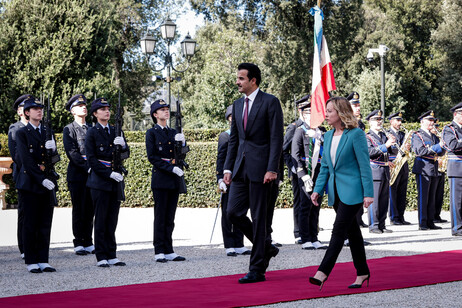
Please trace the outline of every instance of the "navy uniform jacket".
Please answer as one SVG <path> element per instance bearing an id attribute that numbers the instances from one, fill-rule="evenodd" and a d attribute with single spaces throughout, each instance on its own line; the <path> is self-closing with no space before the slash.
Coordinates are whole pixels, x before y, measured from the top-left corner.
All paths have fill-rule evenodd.
<path id="1" fill-rule="evenodd" d="M 443 150 L 439 144 L 439 138 L 433 134 L 429 135 L 428 133 L 421 129 L 420 129 L 412 135 L 411 147 L 416 156 L 412 170 L 413 174 L 421 174 L 427 176 L 431 176 L 435 177 L 439 175 L 438 170 L 438 165 L 437 156 L 443 156 L 445 151 Z"/>
<path id="2" fill-rule="evenodd" d="M 296 163 L 295 168 L 297 172 L 297 175 L 300 179 L 304 176 L 308 174 L 307 163 L 309 148 L 310 143 L 313 143 L 313 151 L 315 139 L 310 137 L 306 136 L 306 130 L 310 128 L 305 124 L 302 124 L 296 129 L 293 137 L 291 153 L 292 153 L 292 157 Z M 323 147 L 321 142 L 321 147 L 317 164 L 313 178 L 313 183 L 315 183 L 320 170 L 321 164 L 322 153 Z M 325 132 L 325 129 L 321 128 L 319 129 Z"/>
<path id="3" fill-rule="evenodd" d="M 98 122 L 93 126 L 88 129 L 85 142 L 85 148 L 87 157 L 87 161 L 91 169 L 87 182 L 87 187 L 94 189 L 105 191 L 117 191 L 117 182 L 110 178 L 110 174 L 114 171 L 112 167 L 113 159 L 113 152 L 115 148 L 113 144 L 115 137 L 115 128 L 111 125 L 109 135 Z M 126 147 L 121 151 L 127 159 L 129 155 L 129 148 L 127 144 Z"/>
<path id="4" fill-rule="evenodd" d="M 404 132 L 400 131 L 399 130 L 396 134 L 394 130 L 390 129 L 387 131 L 390 135 L 391 134 L 396 138 L 396 142 L 398 145 L 398 147 L 394 146 L 391 147 L 393 155 L 389 157 L 390 162 L 391 161 L 395 161 L 394 160 L 398 154 L 399 150 L 399 147 L 401 147 L 404 140 L 405 134 Z M 400 171 L 400 173 L 403 172 L 409 172 L 409 166 L 407 160 L 404 165 L 402 167 Z"/>
<path id="5" fill-rule="evenodd" d="M 65 127 L 63 131 L 63 142 L 65 151 L 69 161 L 67 172 L 67 182 L 83 182 L 87 180 L 88 175 L 89 165 L 86 159 L 85 143 L 86 135 L 86 131 L 75 121 Z"/>
<path id="6" fill-rule="evenodd" d="M 223 178 L 224 164 L 226 159 L 228 144 L 230 136 L 230 129 L 224 132 L 223 132 L 219 135 L 218 144 L 217 156 L 216 165 L 216 171 L 217 181 Z"/>
<path id="7" fill-rule="evenodd" d="M 447 171 L 448 177 L 462 177 L 462 128 L 454 122 L 444 127 L 442 137 L 445 143 L 445 148 L 447 148 L 449 152 L 448 155 L 448 162 Z"/>
<path id="8" fill-rule="evenodd" d="M 300 118 L 294 122 L 289 125 L 286 130 L 283 141 L 283 156 L 286 166 L 287 164 L 289 177 L 293 176 L 292 175 L 292 168 L 293 166 L 296 170 L 296 163 L 293 159 L 291 153 L 292 142 L 294 135 L 295 131 L 298 127 L 304 123 Z"/>
<path id="9" fill-rule="evenodd" d="M 387 148 L 384 144 L 387 142 L 387 138 L 385 134 L 381 134 L 381 137 L 371 130 L 366 134 L 371 167 L 372 171 L 373 181 L 380 181 L 385 180 L 389 181 L 390 175 L 388 163 L 390 154 L 393 154 L 391 147 Z"/>
<path id="10" fill-rule="evenodd" d="M 12 165 L 13 173 L 13 179 L 15 183 L 17 181 L 18 173 L 21 167 L 21 165 L 17 156 L 16 145 L 16 132 L 21 128 L 26 126 L 20 121 L 19 121 L 15 123 L 11 125 L 10 125 L 8 133 L 8 146 L 11 158 L 13 159 L 13 167 Z"/>
<path id="11" fill-rule="evenodd" d="M 42 169 L 45 163 L 46 148 L 45 150 L 46 134 L 46 128 L 41 124 L 41 135 L 36 131 L 30 123 L 28 125 L 16 131 L 16 145 L 17 155 L 21 163 L 21 167 L 18 176 L 16 184 L 16 188 L 19 189 L 32 192 L 39 194 L 49 193 L 49 190 L 44 187 L 42 183 L 46 178 L 45 170 Z M 57 183 L 53 182 L 56 186 L 55 191 L 57 190 Z M 55 151 L 54 156 L 58 153 Z"/>
<path id="12" fill-rule="evenodd" d="M 179 182 L 180 178 L 175 174 L 173 172 L 174 165 L 171 163 L 174 158 L 174 139 L 176 134 L 176 130 L 171 128 L 167 128 L 167 133 L 163 131 L 161 127 L 157 124 L 146 132 L 146 149 L 149 162 L 153 165 L 152 170 L 151 189 L 170 189 L 179 190 Z"/>

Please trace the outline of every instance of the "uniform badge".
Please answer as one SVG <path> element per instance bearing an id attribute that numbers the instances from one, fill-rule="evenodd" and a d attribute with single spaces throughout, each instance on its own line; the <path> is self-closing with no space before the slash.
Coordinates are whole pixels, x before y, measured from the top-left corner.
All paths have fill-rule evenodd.
<path id="1" fill-rule="evenodd" d="M 163 148 L 161 147 L 159 147 L 159 151 L 162 151 Z"/>
<path id="2" fill-rule="evenodd" d="M 105 149 L 102 147 L 100 147 L 100 151 L 103 151 Z"/>
<path id="3" fill-rule="evenodd" d="M 31 147 L 30 152 L 31 153 L 33 153 L 33 149 Z"/>

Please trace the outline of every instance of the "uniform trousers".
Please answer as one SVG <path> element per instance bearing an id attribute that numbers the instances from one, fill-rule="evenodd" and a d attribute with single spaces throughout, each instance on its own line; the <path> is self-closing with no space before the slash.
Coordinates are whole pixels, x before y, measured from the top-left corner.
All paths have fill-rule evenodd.
<path id="1" fill-rule="evenodd" d="M 274 195 L 273 182 L 265 184 L 261 182 L 253 182 L 248 178 L 245 168 L 241 168 L 234 177 L 231 184 L 229 194 L 228 213 L 228 217 L 233 224 L 238 227 L 253 244 L 250 259 L 249 271 L 255 271 L 261 273 L 265 273 L 268 265 L 265 259 L 265 254 L 271 249 L 271 227 L 268 215 L 271 215 L 271 207 L 274 206 L 271 201 L 272 192 Z M 250 208 L 251 220 L 247 217 L 247 212 Z"/>
<path id="2" fill-rule="evenodd" d="M 230 221 L 227 216 L 228 200 L 229 193 L 221 193 L 221 213 L 222 211 L 221 223 L 223 239 L 225 248 L 239 248 L 244 246 L 243 236 L 244 236 L 242 232 L 237 228 L 233 226 L 233 225 Z"/>
<path id="3" fill-rule="evenodd" d="M 332 235 L 328 248 L 318 270 L 329 276 L 335 264 L 339 254 L 343 247 L 345 238 L 349 240 L 350 249 L 357 276 L 368 275 L 370 272 L 367 264 L 363 238 L 359 225 L 356 220 L 356 216 L 363 203 L 352 205 L 348 205 L 341 202 L 336 191 L 335 192 L 335 198 L 334 209 L 336 212 L 336 216 L 333 228 Z"/>
<path id="4" fill-rule="evenodd" d="M 299 222 L 298 220 L 299 232 L 300 236 L 303 243 L 308 242 L 314 242 L 318 241 L 317 234 L 318 236 L 318 224 L 319 218 L 320 206 L 316 206 L 312 203 L 311 198 L 311 194 L 305 192 L 303 180 L 299 179 L 300 203 L 298 214 Z M 317 202 L 321 203 L 322 199 Z"/>
<path id="5" fill-rule="evenodd" d="M 418 192 L 418 209 L 419 227 L 429 227 L 434 226 L 433 220 L 435 215 L 435 208 L 436 194 L 438 183 L 438 176 L 428 176 L 420 174 L 416 174 L 416 181 Z"/>
<path id="6" fill-rule="evenodd" d="M 435 199 L 435 210 L 434 219 L 441 219 L 440 215 L 444 201 L 444 189 L 445 183 L 446 173 L 439 173 Z"/>
<path id="7" fill-rule="evenodd" d="M 91 197 L 90 189 L 86 187 L 86 182 L 68 182 L 68 186 L 70 193 L 73 207 L 72 212 L 72 226 L 74 238 L 73 242 L 75 247 L 80 246 L 87 247 L 93 245 L 92 234 L 93 229 L 94 207 Z"/>
<path id="8" fill-rule="evenodd" d="M 460 235 L 462 232 L 462 177 L 449 177 L 450 191 L 450 201 L 451 223 L 451 232 L 454 236 L 456 233 Z"/>
<path id="9" fill-rule="evenodd" d="M 116 258 L 116 251 L 117 247 L 115 233 L 118 221 L 118 217 L 120 206 L 120 201 L 117 201 L 117 196 L 116 192 L 111 192 L 95 189 L 91 189 L 91 195 L 95 210 L 94 236 L 95 242 L 95 252 L 97 261 L 113 259 Z"/>
<path id="10" fill-rule="evenodd" d="M 382 230 L 385 228 L 385 221 L 387 216 L 389 199 L 389 181 L 387 180 L 377 181 L 373 180 L 374 194 L 374 202 L 370 205 L 369 210 L 369 230 L 377 229 Z"/>
<path id="11" fill-rule="evenodd" d="M 17 226 L 17 233 L 18 247 L 21 254 L 24 253 L 23 240 L 23 234 L 24 214 L 24 207 L 22 198 L 22 194 L 20 190 L 17 190 L 18 204 L 17 213 L 18 217 Z"/>
<path id="12" fill-rule="evenodd" d="M 404 214 L 406 207 L 407 185 L 408 185 L 409 173 L 402 169 L 398 174 L 396 179 L 394 183 L 390 186 L 389 191 L 389 204 L 390 202 L 389 212 L 390 220 L 397 222 L 404 222 Z"/>
<path id="13" fill-rule="evenodd" d="M 51 192 L 49 193 L 39 194 L 28 191 L 20 191 L 24 213 L 23 228 L 23 244 L 26 264 L 48 263 L 51 228 L 54 207 L 52 206 L 51 197 Z"/>
<path id="14" fill-rule="evenodd" d="M 291 183 L 292 181 L 293 201 L 293 208 L 294 228 L 294 237 L 296 238 L 300 237 L 299 230 L 299 224 L 298 226 L 299 219 L 298 214 L 299 216 L 300 198 L 300 187 L 298 182 L 298 178 L 296 174 L 292 174 Z"/>
<path id="15" fill-rule="evenodd" d="M 178 190 L 170 189 L 153 189 L 154 205 L 154 238 L 153 245 L 154 243 L 155 254 L 161 254 L 159 253 L 169 254 L 174 252 L 173 247 L 172 235 L 174 228 L 174 221 L 179 195 Z"/>

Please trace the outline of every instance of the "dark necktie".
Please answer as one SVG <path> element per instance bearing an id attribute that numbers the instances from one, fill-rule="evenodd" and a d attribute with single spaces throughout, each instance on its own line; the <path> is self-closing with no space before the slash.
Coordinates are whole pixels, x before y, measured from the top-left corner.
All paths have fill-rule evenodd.
<path id="1" fill-rule="evenodd" d="M 246 128 L 248 117 L 249 101 L 248 97 L 246 98 L 245 99 L 245 108 L 244 112 L 243 121 L 244 130 L 245 132 Z"/>
<path id="2" fill-rule="evenodd" d="M 165 135 L 168 136 L 168 131 L 166 127 L 165 127 L 162 129 Z"/>
<path id="3" fill-rule="evenodd" d="M 39 135 L 40 137 L 41 135 L 41 133 L 39 128 L 38 127 L 35 129 L 36 131 Z"/>
<path id="4" fill-rule="evenodd" d="M 107 134 L 109 135 L 109 129 L 110 128 L 106 127 L 104 129 Z"/>

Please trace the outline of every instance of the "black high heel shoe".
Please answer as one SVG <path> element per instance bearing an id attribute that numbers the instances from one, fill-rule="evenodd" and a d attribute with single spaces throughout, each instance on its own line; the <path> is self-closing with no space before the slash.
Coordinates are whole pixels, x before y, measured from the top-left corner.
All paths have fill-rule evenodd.
<path id="1" fill-rule="evenodd" d="M 327 277 L 322 281 L 318 279 L 313 277 L 309 277 L 309 282 L 314 285 L 320 286 L 320 289 L 319 290 L 321 291 L 325 282 L 326 282 L 328 277 Z"/>
<path id="2" fill-rule="evenodd" d="M 367 288 L 369 285 L 370 274 L 360 283 L 362 284 L 352 284 L 349 286 L 348 287 L 348 288 L 353 289 L 357 288 L 361 288 L 364 282 L 367 281 Z"/>

